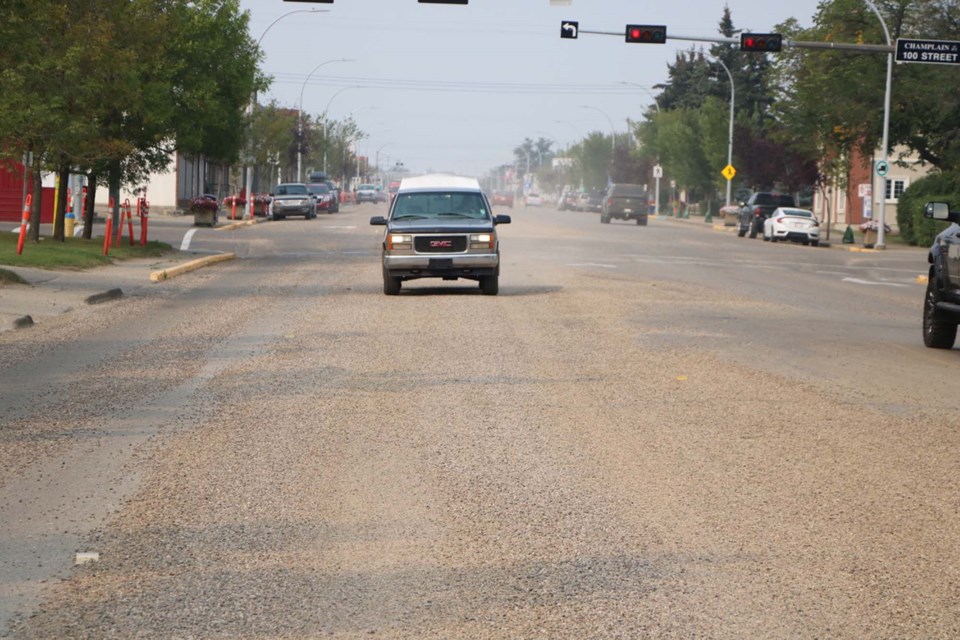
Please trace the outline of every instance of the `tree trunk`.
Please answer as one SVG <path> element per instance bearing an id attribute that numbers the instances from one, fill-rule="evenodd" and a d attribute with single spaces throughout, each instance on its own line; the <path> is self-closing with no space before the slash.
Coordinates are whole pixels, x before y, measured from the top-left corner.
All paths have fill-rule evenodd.
<path id="1" fill-rule="evenodd" d="M 53 240 L 60 242 L 65 242 L 65 215 L 70 171 L 70 167 L 65 159 L 61 159 L 58 173 L 59 187 L 56 201 L 54 205 L 54 233 Z"/>
<path id="2" fill-rule="evenodd" d="M 33 187 L 29 237 L 34 242 L 39 242 L 40 238 L 41 210 L 42 185 L 41 162 L 41 154 L 35 153 L 31 169 L 32 181 Z"/>
<path id="3" fill-rule="evenodd" d="M 83 237 L 86 240 L 91 240 L 94 221 L 96 191 L 99 175 L 95 172 L 91 172 L 88 177 L 87 195 L 83 203 L 83 218 L 84 222 Z"/>
<path id="4" fill-rule="evenodd" d="M 120 205 L 119 199 L 120 197 L 121 175 L 121 165 L 119 160 L 112 160 L 109 162 L 108 177 L 108 185 L 109 195 L 113 205 L 109 214 L 112 217 L 114 230 L 118 229 L 120 222 L 120 215 L 119 217 Z"/>

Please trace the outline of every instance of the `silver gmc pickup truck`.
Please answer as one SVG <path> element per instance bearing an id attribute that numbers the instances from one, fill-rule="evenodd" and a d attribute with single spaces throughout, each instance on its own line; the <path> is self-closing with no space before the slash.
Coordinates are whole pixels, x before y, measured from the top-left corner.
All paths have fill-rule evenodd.
<path id="1" fill-rule="evenodd" d="M 386 227 L 382 243 L 383 290 L 386 295 L 398 295 L 404 281 L 422 278 L 441 278 L 445 280 L 469 279 L 477 281 L 484 295 L 497 295 L 500 257 L 496 226 L 512 221 L 508 215 L 494 215 L 488 200 L 476 179 L 443 174 L 404 178 L 386 216 L 371 217 L 370 224 Z"/>

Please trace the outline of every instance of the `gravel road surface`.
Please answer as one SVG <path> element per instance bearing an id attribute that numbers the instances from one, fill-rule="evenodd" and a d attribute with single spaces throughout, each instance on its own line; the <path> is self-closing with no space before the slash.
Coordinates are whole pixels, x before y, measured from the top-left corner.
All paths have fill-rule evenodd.
<path id="1" fill-rule="evenodd" d="M 823 357 L 816 347 L 763 349 L 776 341 L 777 323 L 809 311 L 804 296 L 757 290 L 694 265 L 611 269 L 609 254 L 551 258 L 543 243 L 613 233 L 641 256 L 666 239 L 681 243 L 690 232 L 654 220 L 648 229 L 613 224 L 582 231 L 573 217 L 545 211 L 520 216 L 504 231 L 505 260 L 499 297 L 482 296 L 472 287 L 411 284 L 398 298 L 382 296 L 375 233 L 358 214 L 317 222 L 332 227 L 314 246 L 269 251 L 175 280 L 152 294 L 78 312 L 46 332 L 0 334 L 2 382 L 42 379 L 44 387 L 13 386 L 0 406 L 2 548 L 25 560 L 2 581 L 11 638 L 960 638 L 960 418 L 954 400 L 933 397 L 924 379 L 957 389 L 960 354 L 904 347 L 885 359 L 860 350 L 855 326 L 835 330 L 821 377 L 811 370 Z M 901 303 L 912 291 L 891 299 L 889 331 L 919 343 L 919 316 Z M 908 384 L 882 386 L 884 403 L 863 388 L 871 367 L 902 368 Z M 96 551 L 99 562 L 31 572 L 32 560 Z M 765 330 L 746 346 L 735 327 L 690 321 L 707 316 L 734 317 Z M 728 242 L 700 230 L 689 242 Z M 844 288 L 852 305 L 871 294 Z M 256 234 L 281 233 L 274 223 L 256 226 Z M 286 229 L 314 229 L 295 220 Z"/>

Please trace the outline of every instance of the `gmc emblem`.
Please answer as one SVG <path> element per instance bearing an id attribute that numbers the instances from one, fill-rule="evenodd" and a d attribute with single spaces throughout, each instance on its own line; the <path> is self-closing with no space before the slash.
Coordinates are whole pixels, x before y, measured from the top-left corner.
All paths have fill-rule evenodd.
<path id="1" fill-rule="evenodd" d="M 432 248 L 452 248 L 453 244 L 452 240 L 431 240 L 429 246 Z"/>

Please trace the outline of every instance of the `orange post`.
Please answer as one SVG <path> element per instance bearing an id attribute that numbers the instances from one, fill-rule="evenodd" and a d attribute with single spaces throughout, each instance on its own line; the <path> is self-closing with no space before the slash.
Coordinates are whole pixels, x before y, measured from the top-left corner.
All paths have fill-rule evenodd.
<path id="1" fill-rule="evenodd" d="M 106 218 L 103 251 L 103 255 L 107 257 L 112 239 L 112 215 Z"/>
<path id="2" fill-rule="evenodd" d="M 237 197 L 235 194 L 231 199 L 231 214 L 230 219 L 235 221 L 236 217 L 237 201 Z"/>
<path id="3" fill-rule="evenodd" d="M 21 255 L 23 250 L 30 218 L 30 212 L 32 201 L 32 194 L 27 194 L 22 216 L 17 248 L 17 255 Z"/>

